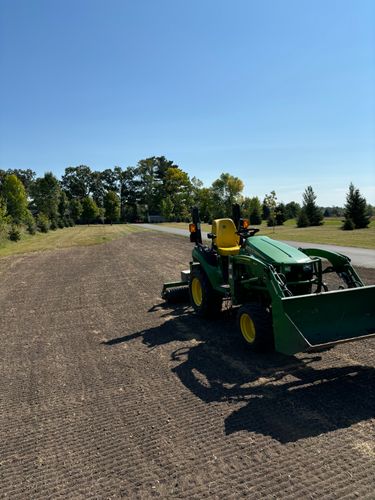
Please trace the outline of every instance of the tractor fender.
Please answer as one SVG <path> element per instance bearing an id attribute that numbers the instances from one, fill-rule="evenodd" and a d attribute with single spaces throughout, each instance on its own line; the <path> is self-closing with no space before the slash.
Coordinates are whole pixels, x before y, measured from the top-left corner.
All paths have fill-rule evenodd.
<path id="1" fill-rule="evenodd" d="M 222 274 L 219 265 L 211 265 L 204 256 L 203 252 L 195 247 L 193 250 L 192 255 L 193 259 L 190 263 L 190 270 L 191 272 L 199 266 L 199 267 L 206 275 L 213 289 L 219 290 L 223 280 Z"/>

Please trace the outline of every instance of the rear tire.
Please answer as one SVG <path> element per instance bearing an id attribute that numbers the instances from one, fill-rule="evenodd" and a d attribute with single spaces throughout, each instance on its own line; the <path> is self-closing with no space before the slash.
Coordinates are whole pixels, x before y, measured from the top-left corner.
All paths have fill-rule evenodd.
<path id="1" fill-rule="evenodd" d="M 262 352 L 274 350 L 274 342 L 273 335 L 272 318 L 270 312 L 264 307 L 259 304 L 256 303 L 252 304 L 245 304 L 238 310 L 237 319 L 237 325 L 243 342 L 247 348 L 255 352 Z"/>
<path id="2" fill-rule="evenodd" d="M 202 317 L 215 317 L 220 313 L 222 306 L 222 296 L 212 288 L 208 278 L 204 272 L 198 269 L 194 269 L 191 274 L 189 285 L 189 289 L 191 304 L 195 312 Z"/>

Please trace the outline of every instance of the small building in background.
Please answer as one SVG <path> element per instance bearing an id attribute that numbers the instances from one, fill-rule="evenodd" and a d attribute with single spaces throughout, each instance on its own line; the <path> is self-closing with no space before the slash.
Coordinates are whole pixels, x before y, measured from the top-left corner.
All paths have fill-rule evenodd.
<path id="1" fill-rule="evenodd" d="M 161 215 L 148 215 L 148 222 L 151 223 L 157 223 L 166 222 L 165 217 L 164 217 Z"/>

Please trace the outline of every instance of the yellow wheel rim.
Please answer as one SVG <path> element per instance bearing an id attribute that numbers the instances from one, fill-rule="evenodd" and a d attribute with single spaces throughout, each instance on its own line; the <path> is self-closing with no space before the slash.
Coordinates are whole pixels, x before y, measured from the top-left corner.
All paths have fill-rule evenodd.
<path id="1" fill-rule="evenodd" d="M 240 329 L 243 336 L 248 343 L 253 343 L 256 337 L 256 332 L 254 324 L 251 318 L 248 313 L 243 313 L 240 318 Z"/>
<path id="2" fill-rule="evenodd" d="M 194 302 L 196 306 L 201 306 L 202 302 L 202 287 L 200 281 L 197 277 L 194 277 L 191 284 L 192 296 Z"/>

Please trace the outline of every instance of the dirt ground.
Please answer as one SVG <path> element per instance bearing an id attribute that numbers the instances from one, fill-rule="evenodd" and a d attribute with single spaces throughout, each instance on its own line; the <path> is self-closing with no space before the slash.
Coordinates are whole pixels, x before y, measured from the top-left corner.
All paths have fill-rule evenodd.
<path id="1" fill-rule="evenodd" d="M 179 278 L 179 270 L 187 267 L 192 245 L 183 237 L 138 233 L 103 245 L 73 248 L 2 259 L 0 263 L 0 319 L 1 351 L 0 386 L 0 498 L 217 498 L 375 498 L 375 339 L 341 345 L 325 353 L 293 356 L 248 354 L 239 342 L 230 311 L 224 311 L 218 321 L 199 321 L 187 306 L 166 307 L 160 298 L 162 281 Z M 375 284 L 375 270 L 359 270 L 367 284 Z"/>

